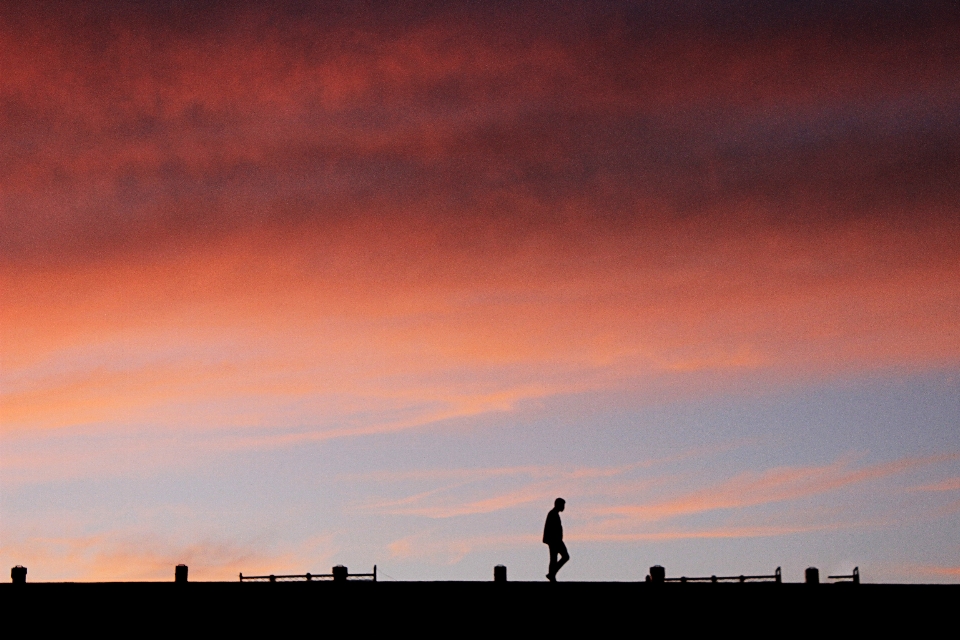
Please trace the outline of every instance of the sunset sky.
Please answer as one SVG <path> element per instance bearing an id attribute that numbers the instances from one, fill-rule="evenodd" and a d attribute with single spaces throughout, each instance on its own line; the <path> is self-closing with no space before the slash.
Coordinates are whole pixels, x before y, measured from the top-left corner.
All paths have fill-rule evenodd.
<path id="1" fill-rule="evenodd" d="M 539 534 L 555 497 L 567 499 L 563 522 L 571 559 L 560 580 L 642 580 L 653 563 L 666 566 L 668 576 L 773 573 L 798 582 L 808 565 L 833 575 L 859 567 L 865 581 L 960 582 L 960 6 L 955 1 L 867 0 L 429 3 L 167 2 L 4 2 L 0 7 L 0 568 L 26 565 L 29 580 L 172 580 L 174 564 L 188 563 L 192 580 L 233 580 L 239 573 L 320 573 L 339 563 L 389 579 L 491 579 L 494 564 L 507 564 L 511 580 L 543 580 L 548 556 Z"/>

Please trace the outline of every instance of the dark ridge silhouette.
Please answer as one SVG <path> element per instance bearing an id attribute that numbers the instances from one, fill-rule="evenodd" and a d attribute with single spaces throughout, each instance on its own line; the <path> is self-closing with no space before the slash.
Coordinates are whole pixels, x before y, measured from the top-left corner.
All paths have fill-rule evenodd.
<path id="1" fill-rule="evenodd" d="M 496 569 L 492 580 L 481 582 L 385 582 L 368 580 L 331 580 L 198 582 L 57 583 L 25 582 L 0 584 L 5 637 L 37 637 L 59 631 L 93 630 L 101 635 L 116 630 L 127 635 L 155 627 L 179 637 L 201 632 L 277 635 L 284 632 L 352 634 L 449 634 L 451 630 L 498 635 L 555 633 L 614 634 L 686 634 L 699 625 L 709 632 L 778 635 L 797 626 L 809 634 L 841 629 L 852 635 L 896 624 L 910 625 L 913 638 L 919 630 L 938 621 L 953 624 L 952 616 L 960 596 L 960 585 L 928 585 L 854 584 L 851 580 L 819 584 L 815 589 L 804 583 L 748 582 L 570 582 L 551 584 L 500 580 Z"/>

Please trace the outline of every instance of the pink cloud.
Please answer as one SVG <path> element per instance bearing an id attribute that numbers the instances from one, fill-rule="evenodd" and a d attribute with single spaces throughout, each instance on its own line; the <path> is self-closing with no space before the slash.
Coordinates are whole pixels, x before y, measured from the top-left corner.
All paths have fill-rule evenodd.
<path id="1" fill-rule="evenodd" d="M 950 478 L 934 483 L 917 486 L 910 489 L 912 491 L 937 492 L 955 491 L 960 490 L 960 477 L 955 478 Z"/>
<path id="2" fill-rule="evenodd" d="M 698 529 L 673 529 L 664 531 L 631 533 L 575 532 L 568 536 L 570 540 L 581 542 L 643 542 L 670 541 L 694 539 L 715 539 L 769 537 L 782 536 L 857 527 L 861 524 L 820 523 L 816 524 L 780 526 L 757 526 L 725 527 Z"/>
<path id="3" fill-rule="evenodd" d="M 696 529 L 673 529 L 664 531 L 637 533 L 570 532 L 565 538 L 574 543 L 609 543 L 664 542 L 684 540 L 775 537 L 859 527 L 863 523 L 820 523 L 803 525 L 723 527 Z M 455 564 L 474 552 L 487 549 L 518 548 L 528 548 L 539 543 L 539 536 L 534 534 L 508 535 L 471 536 L 448 539 L 429 534 L 417 534 L 393 541 L 387 546 L 392 558 L 404 561 L 415 560 L 445 564 Z"/>
<path id="4" fill-rule="evenodd" d="M 922 574 L 941 577 L 960 578 L 960 567 L 954 566 L 923 566 L 918 568 Z"/>
<path id="5" fill-rule="evenodd" d="M 923 458 L 907 458 L 852 469 L 850 460 L 842 459 L 831 465 L 815 467 L 779 467 L 759 473 L 746 472 L 705 489 L 701 489 L 664 501 L 636 504 L 622 503 L 633 495 L 670 484 L 663 478 L 633 478 L 633 473 L 657 461 L 605 468 L 583 468 L 567 470 L 547 467 L 502 469 L 466 470 L 460 473 L 389 476 L 391 482 L 416 481 L 420 483 L 448 480 L 442 484 L 396 499 L 375 501 L 355 507 L 362 511 L 443 519 L 513 509 L 533 504 L 550 504 L 558 494 L 577 502 L 579 512 L 588 514 L 584 530 L 579 535 L 620 536 L 611 530 L 634 524 L 652 523 L 705 512 L 742 509 L 758 505 L 799 500 L 866 483 L 958 458 L 954 453 Z M 717 531 L 777 531 L 776 526 L 750 524 L 745 527 L 725 527 Z M 799 532 L 811 526 L 816 529 L 835 524 L 805 523 L 787 528 Z M 513 484 L 508 491 L 485 484 L 494 480 Z M 640 532 L 639 536 L 659 536 L 662 532 Z M 630 537 L 633 532 L 621 534 Z M 608 504 L 612 500 L 621 504 Z"/>
<path id="6" fill-rule="evenodd" d="M 595 510 L 598 515 L 625 517 L 641 522 L 654 522 L 675 517 L 725 509 L 736 509 L 815 496 L 846 487 L 880 479 L 931 464 L 958 459 L 956 453 L 922 458 L 906 458 L 855 469 L 849 468 L 849 461 L 841 460 L 831 465 L 818 467 L 783 467 L 771 469 L 762 473 L 747 472 L 723 482 L 712 488 L 700 490 L 665 501 L 648 504 L 600 507 Z"/>
<path id="7" fill-rule="evenodd" d="M 388 544 L 387 548 L 393 558 L 406 561 L 415 560 L 450 565 L 456 564 L 473 552 L 480 550 L 527 547 L 540 541 L 536 535 L 504 535 L 459 537 L 453 540 L 427 534 L 418 534 L 396 540 Z"/>

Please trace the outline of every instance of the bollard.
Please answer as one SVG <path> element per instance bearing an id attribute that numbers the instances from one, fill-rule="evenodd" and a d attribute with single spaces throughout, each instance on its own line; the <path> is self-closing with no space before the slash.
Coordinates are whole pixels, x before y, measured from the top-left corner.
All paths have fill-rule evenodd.
<path id="1" fill-rule="evenodd" d="M 184 564 L 178 564 L 175 568 L 175 583 L 188 583 L 188 566 Z"/>
<path id="2" fill-rule="evenodd" d="M 665 580 L 665 568 L 659 565 L 655 565 L 649 568 L 652 583 L 663 583 Z"/>
<path id="3" fill-rule="evenodd" d="M 819 570 L 815 567 L 808 567 L 805 571 L 805 584 L 819 584 Z"/>
<path id="4" fill-rule="evenodd" d="M 20 565 L 17 565 L 11 569 L 11 579 L 14 584 L 25 584 L 26 580 L 27 568 Z"/>
<path id="5" fill-rule="evenodd" d="M 494 568 L 494 582 L 507 582 L 507 570 L 506 566 L 502 565 L 496 565 Z"/>
<path id="6" fill-rule="evenodd" d="M 335 582 L 346 582 L 348 574 L 348 567 L 341 565 L 336 565 L 332 569 L 333 578 Z"/>

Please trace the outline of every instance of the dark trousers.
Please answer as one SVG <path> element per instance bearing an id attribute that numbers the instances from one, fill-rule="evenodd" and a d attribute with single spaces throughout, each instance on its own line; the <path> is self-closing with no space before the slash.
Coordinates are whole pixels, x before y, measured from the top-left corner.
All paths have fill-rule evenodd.
<path id="1" fill-rule="evenodd" d="M 560 568 L 569 560 L 569 555 L 563 542 L 561 541 L 549 545 L 550 560 L 549 569 L 549 576 L 555 577 Z"/>

